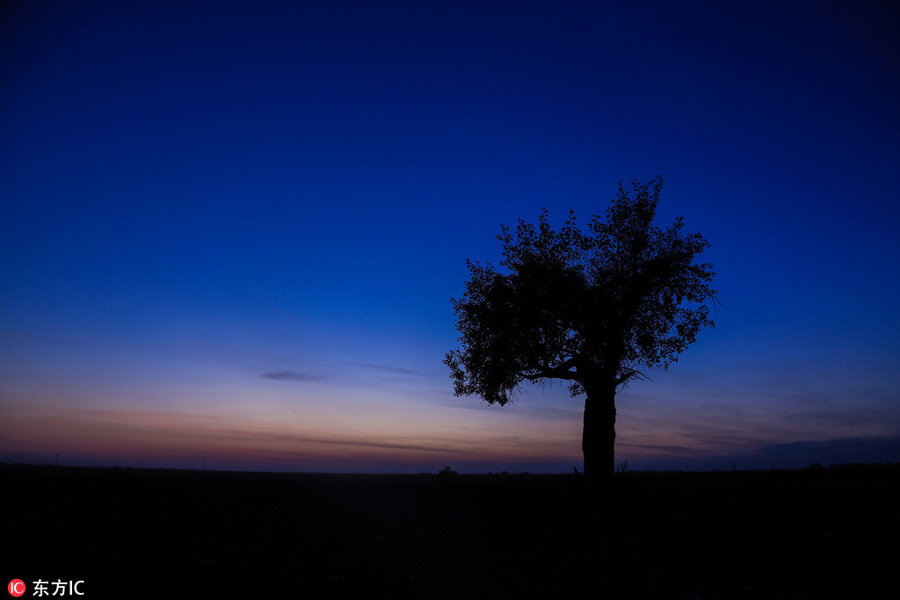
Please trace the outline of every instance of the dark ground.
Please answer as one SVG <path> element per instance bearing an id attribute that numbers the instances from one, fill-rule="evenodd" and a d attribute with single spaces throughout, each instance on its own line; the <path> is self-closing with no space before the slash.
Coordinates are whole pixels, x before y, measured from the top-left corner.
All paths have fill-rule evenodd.
<path id="1" fill-rule="evenodd" d="M 81 580 L 85 598 L 185 597 L 302 598 L 879 598 L 896 586 L 900 556 L 900 470 L 899 466 L 781 471 L 690 473 L 669 472 L 620 474 L 615 496 L 596 503 L 586 502 L 575 475 L 366 476 L 243 473 L 0 465 L 2 488 L 0 531 L 7 551 L 0 576 L 25 580 L 31 598 L 34 581 Z"/>

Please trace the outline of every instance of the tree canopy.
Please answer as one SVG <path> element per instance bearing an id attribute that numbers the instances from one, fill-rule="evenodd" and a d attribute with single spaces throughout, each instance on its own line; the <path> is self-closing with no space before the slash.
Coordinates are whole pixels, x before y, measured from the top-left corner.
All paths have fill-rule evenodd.
<path id="1" fill-rule="evenodd" d="M 664 229 L 653 224 L 663 180 L 658 176 L 645 185 L 633 180 L 631 194 L 620 182 L 618 194 L 603 214 L 595 214 L 583 232 L 571 210 L 559 231 L 552 228 L 545 208 L 536 226 L 519 218 L 515 230 L 503 225 L 497 238 L 503 245 L 501 271 L 486 263 L 467 261 L 470 274 L 463 297 L 452 300 L 461 347 L 448 353 L 444 361 L 450 368 L 456 395 L 477 395 L 490 403 L 507 404 L 524 381 L 542 383 L 554 379 L 567 380 L 573 396 L 600 385 L 615 388 L 645 375 L 646 368 L 668 368 L 704 326 L 714 326 L 706 302 L 714 299 L 712 264 L 695 262 L 708 243 L 699 233 L 685 234 L 681 217 Z"/>

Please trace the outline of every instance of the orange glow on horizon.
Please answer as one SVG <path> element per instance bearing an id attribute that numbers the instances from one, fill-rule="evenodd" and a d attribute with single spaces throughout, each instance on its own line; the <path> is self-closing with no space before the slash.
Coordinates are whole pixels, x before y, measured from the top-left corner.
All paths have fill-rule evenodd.
<path id="1" fill-rule="evenodd" d="M 201 414 L 140 411 L 132 412 L 117 409 L 19 406 L 8 411 L 1 449 L 8 454 L 59 454 L 65 457 L 81 457 L 123 464 L 134 461 L 153 461 L 198 466 L 203 464 L 266 465 L 274 469 L 317 470 L 387 467 L 393 464 L 439 467 L 446 463 L 526 462 L 565 461 L 580 464 L 577 440 L 553 431 L 524 432 L 520 435 L 500 435 L 485 423 L 456 423 L 439 420 L 440 426 L 427 426 L 419 420 L 390 420 L 387 416 L 374 422 L 349 418 L 329 426 L 304 424 L 302 419 L 291 420 L 255 415 Z"/>

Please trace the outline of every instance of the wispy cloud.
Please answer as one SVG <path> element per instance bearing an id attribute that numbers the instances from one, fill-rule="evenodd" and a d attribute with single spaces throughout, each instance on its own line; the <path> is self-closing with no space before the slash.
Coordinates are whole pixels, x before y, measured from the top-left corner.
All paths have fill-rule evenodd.
<path id="1" fill-rule="evenodd" d="M 420 442 L 409 439 L 398 439 L 394 441 L 361 438 L 355 439 L 351 437 L 339 438 L 331 438 L 320 436 L 275 435 L 268 437 L 290 443 L 343 446 L 350 447 L 369 448 L 423 452 L 436 452 L 456 454 L 472 454 L 474 450 L 464 447 L 460 447 L 458 440 L 431 440 L 424 442 Z"/>
<path id="2" fill-rule="evenodd" d="M 761 453 L 785 458 L 808 457 L 825 462 L 856 461 L 880 461 L 894 459 L 900 455 L 900 435 L 887 436 L 857 437 L 831 439 L 820 441 L 803 441 L 790 443 L 765 445 L 759 449 Z"/>
<path id="3" fill-rule="evenodd" d="M 276 371 L 261 373 L 260 378 L 279 381 L 309 382 L 322 380 L 324 377 L 320 375 L 288 370 L 284 370 L 282 371 Z"/>
<path id="4" fill-rule="evenodd" d="M 357 363 L 361 366 L 370 369 L 387 373 L 404 376 L 410 376 L 430 378 L 440 378 L 436 373 L 402 367 L 398 366 L 373 363 Z"/>

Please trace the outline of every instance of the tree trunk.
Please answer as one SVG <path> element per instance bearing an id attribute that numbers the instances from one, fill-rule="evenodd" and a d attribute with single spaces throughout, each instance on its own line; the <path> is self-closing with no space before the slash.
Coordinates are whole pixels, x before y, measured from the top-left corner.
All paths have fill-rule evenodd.
<path id="1" fill-rule="evenodd" d="M 614 383 L 605 385 L 585 386 L 586 393 L 582 447 L 584 458 L 584 469 L 586 484 L 590 493 L 601 492 L 608 488 L 615 472 L 615 452 L 614 448 L 616 435 L 615 429 L 616 417 L 615 399 L 616 387 Z"/>

